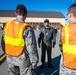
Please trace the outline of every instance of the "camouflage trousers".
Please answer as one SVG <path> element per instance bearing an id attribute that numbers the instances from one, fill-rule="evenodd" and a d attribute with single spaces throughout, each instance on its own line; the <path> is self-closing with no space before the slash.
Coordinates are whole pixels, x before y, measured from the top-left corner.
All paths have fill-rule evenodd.
<path id="1" fill-rule="evenodd" d="M 61 54 L 60 67 L 59 71 L 59 75 L 76 75 L 76 70 L 70 69 L 64 66 L 63 62 L 63 58 L 62 54 Z"/>
<path id="2" fill-rule="evenodd" d="M 24 52 L 23 54 L 17 57 L 14 57 L 7 55 L 7 58 L 8 70 L 9 75 L 33 75 L 33 71 L 31 66 L 29 58 L 26 57 Z"/>

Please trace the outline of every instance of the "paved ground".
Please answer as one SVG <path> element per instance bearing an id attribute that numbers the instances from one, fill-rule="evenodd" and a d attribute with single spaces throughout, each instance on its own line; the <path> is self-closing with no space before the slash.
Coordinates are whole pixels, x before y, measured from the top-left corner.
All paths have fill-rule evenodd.
<path id="1" fill-rule="evenodd" d="M 60 55 L 60 51 L 58 45 L 56 45 L 55 48 L 52 49 L 52 64 L 55 68 L 54 69 L 48 68 L 47 64 L 47 60 L 46 61 L 45 65 L 46 63 L 46 67 L 42 69 L 39 68 L 39 67 L 41 64 L 40 60 L 41 58 L 41 50 L 42 49 L 38 48 L 39 58 L 39 62 L 37 67 L 35 71 L 35 75 L 59 75 L 59 69 Z M 0 75 L 8 75 L 7 68 L 7 66 L 6 59 L 2 59 L 4 60 L 0 61 Z M 1 55 L 3 54 L 3 51 L 1 49 L 1 44 L 0 46 L 0 57 L 1 59 Z M 36 36 L 37 39 L 38 37 L 38 33 L 39 35 L 38 31 L 39 33 L 38 29 L 36 32 L 35 30 Z M 2 31 L 0 29 L 0 39 L 1 39 Z M 47 57 L 45 58 L 47 59 Z M 1 41 L 2 40 L 0 40 L 0 41 Z"/>

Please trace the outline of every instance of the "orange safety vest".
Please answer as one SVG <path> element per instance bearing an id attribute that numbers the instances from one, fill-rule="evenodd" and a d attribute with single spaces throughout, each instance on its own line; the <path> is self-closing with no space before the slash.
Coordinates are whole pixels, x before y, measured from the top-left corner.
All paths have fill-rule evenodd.
<path id="1" fill-rule="evenodd" d="M 29 26 L 29 25 L 23 22 L 17 22 L 13 20 L 11 21 L 10 21 L 5 25 L 4 32 L 5 48 L 6 55 L 7 54 L 13 56 L 17 56 L 21 55 L 24 49 L 25 41 L 24 43 L 23 32 L 25 28 L 25 27 Z"/>
<path id="2" fill-rule="evenodd" d="M 76 69 L 76 23 L 72 23 L 74 24 L 69 24 L 68 26 L 64 26 L 62 29 L 62 35 L 61 36 L 62 42 L 63 56 L 63 64 L 67 67 L 72 69 Z"/>

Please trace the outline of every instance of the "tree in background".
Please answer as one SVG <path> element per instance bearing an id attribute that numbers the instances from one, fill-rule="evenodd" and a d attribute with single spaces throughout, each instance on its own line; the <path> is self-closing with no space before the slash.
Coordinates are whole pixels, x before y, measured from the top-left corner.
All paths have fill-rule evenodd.
<path id="1" fill-rule="evenodd" d="M 39 23 L 38 25 L 39 29 L 44 26 L 43 23 Z"/>

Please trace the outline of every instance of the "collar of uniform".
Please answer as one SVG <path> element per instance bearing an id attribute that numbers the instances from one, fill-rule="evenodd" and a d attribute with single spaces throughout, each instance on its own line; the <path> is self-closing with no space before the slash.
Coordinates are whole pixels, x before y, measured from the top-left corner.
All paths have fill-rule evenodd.
<path id="1" fill-rule="evenodd" d="M 75 20 L 72 20 L 71 23 L 75 23 L 76 22 L 76 18 Z"/>
<path id="2" fill-rule="evenodd" d="M 19 22 L 23 22 L 25 21 L 19 18 L 16 18 L 16 21 Z"/>

